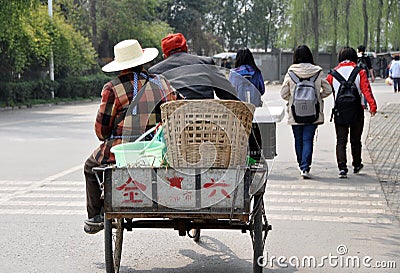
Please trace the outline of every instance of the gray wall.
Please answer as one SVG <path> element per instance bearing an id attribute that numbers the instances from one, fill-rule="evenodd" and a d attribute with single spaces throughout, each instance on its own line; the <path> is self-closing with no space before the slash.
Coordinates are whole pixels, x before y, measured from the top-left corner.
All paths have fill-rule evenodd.
<path id="1" fill-rule="evenodd" d="M 263 75 L 264 81 L 277 81 L 282 82 L 285 75 L 289 67 L 292 63 L 293 59 L 293 52 L 276 51 L 272 53 L 253 53 L 257 66 L 259 67 Z M 331 53 L 319 53 L 319 57 L 317 63 L 319 65 L 323 68 L 324 72 L 326 73 L 337 64 L 336 59 L 336 55 L 333 56 Z"/>

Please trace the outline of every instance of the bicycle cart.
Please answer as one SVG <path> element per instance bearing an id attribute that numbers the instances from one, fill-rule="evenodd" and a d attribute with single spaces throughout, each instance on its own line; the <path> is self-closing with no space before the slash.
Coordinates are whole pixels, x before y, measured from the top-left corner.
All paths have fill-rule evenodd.
<path id="1" fill-rule="evenodd" d="M 265 214 L 263 198 L 268 177 L 268 166 L 260 147 L 260 137 L 264 130 L 253 124 L 254 105 L 236 101 L 211 100 L 170 101 L 161 105 L 162 120 L 166 146 L 167 167 L 163 167 L 157 154 L 149 154 L 147 158 L 143 148 L 139 154 L 153 162 L 145 164 L 139 163 L 118 165 L 118 158 L 116 165 L 93 169 L 99 174 L 98 179 L 103 188 L 104 196 L 104 206 L 105 260 L 107 273 L 119 273 L 123 241 L 125 231 L 143 228 L 170 228 L 178 231 L 180 237 L 187 235 L 197 242 L 201 239 L 201 229 L 223 229 L 238 230 L 244 233 L 249 232 L 253 243 L 253 273 L 263 272 L 263 251 L 267 235 L 271 228 Z M 125 118 L 127 136 L 131 127 Z M 249 155 L 256 160 L 250 164 L 247 159 Z M 264 155 L 271 152 L 264 149 Z M 201 75 L 195 70 L 195 75 Z"/>
<path id="2" fill-rule="evenodd" d="M 232 169 L 210 169 L 206 170 L 186 168 L 178 172 L 174 169 L 152 168 L 120 168 L 113 166 L 94 169 L 99 172 L 103 172 L 102 181 L 104 188 L 104 212 L 105 218 L 104 228 L 105 238 L 105 251 L 106 273 L 119 272 L 123 242 L 124 232 L 140 228 L 172 228 L 178 231 L 180 236 L 188 235 L 197 242 L 200 238 L 201 229 L 235 229 L 244 232 L 249 231 L 253 242 L 253 272 L 262 272 L 262 261 L 263 251 L 267 234 L 271 228 L 265 215 L 263 197 L 265 188 L 267 168 L 261 163 L 250 167 L 240 167 Z M 193 189 L 189 188 L 194 185 Z"/>

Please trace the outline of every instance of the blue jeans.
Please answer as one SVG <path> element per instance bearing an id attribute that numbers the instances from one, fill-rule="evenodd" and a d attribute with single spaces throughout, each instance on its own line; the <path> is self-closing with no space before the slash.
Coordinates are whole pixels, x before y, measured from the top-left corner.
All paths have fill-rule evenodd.
<path id="1" fill-rule="evenodd" d="M 305 125 L 292 125 L 292 130 L 294 135 L 295 143 L 295 150 L 298 164 L 301 171 L 310 171 L 310 167 L 312 162 L 313 146 L 313 142 L 315 133 L 317 126 L 316 124 L 309 124 Z"/>

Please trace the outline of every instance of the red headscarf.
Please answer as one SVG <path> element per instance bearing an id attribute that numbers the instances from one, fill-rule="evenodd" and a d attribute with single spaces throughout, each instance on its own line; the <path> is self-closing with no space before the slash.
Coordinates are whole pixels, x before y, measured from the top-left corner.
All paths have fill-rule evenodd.
<path id="1" fill-rule="evenodd" d="M 161 43 L 163 54 L 167 57 L 174 53 L 181 52 L 187 52 L 188 49 L 185 37 L 181 33 L 178 33 L 174 34 L 170 34 L 166 36 L 166 37 L 162 39 Z"/>

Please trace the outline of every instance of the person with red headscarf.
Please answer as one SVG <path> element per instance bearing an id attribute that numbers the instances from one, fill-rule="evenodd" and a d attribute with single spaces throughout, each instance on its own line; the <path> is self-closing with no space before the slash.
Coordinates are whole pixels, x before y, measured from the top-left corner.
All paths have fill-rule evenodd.
<path id="1" fill-rule="evenodd" d="M 187 99 L 214 99 L 214 93 L 218 98 L 223 99 L 238 100 L 237 93 L 235 89 L 226 78 L 222 70 L 216 66 L 212 58 L 203 56 L 193 55 L 188 52 L 188 48 L 186 40 L 182 33 L 175 33 L 168 35 L 162 39 L 161 44 L 164 60 L 149 68 L 148 72 L 152 74 L 161 74 L 166 77 L 174 88 L 183 96 Z"/>

